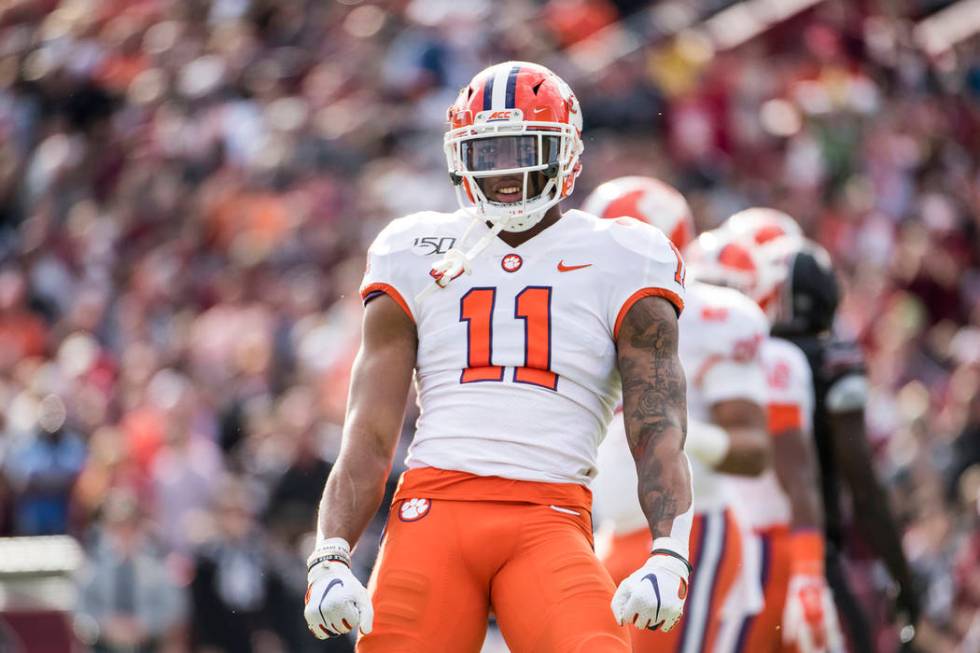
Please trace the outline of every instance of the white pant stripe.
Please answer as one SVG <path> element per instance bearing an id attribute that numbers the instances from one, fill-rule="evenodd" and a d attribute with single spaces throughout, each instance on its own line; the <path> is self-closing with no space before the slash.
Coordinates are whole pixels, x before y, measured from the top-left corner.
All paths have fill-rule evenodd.
<path id="1" fill-rule="evenodd" d="M 711 511 L 704 514 L 705 541 L 694 574 L 691 596 L 686 611 L 686 618 L 688 622 L 685 629 L 682 653 L 700 653 L 708 627 L 710 616 L 708 612 L 711 606 L 711 600 L 724 549 L 725 526 L 725 511 Z"/>

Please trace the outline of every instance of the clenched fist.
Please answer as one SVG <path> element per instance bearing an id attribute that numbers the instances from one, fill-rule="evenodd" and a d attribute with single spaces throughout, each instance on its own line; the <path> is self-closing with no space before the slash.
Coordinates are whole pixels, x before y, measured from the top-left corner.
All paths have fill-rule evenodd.
<path id="1" fill-rule="evenodd" d="M 631 624 L 640 629 L 669 631 L 682 615 L 688 588 L 689 565 L 682 557 L 655 552 L 641 568 L 622 581 L 612 600 L 612 610 L 619 625 Z"/>
<path id="2" fill-rule="evenodd" d="M 368 592 L 350 570 L 350 548 L 348 543 L 340 538 L 331 538 L 322 543 L 309 558 L 308 585 L 304 613 L 309 629 L 318 639 L 339 636 L 358 628 L 365 634 L 371 632 L 373 620 L 373 610 Z"/>

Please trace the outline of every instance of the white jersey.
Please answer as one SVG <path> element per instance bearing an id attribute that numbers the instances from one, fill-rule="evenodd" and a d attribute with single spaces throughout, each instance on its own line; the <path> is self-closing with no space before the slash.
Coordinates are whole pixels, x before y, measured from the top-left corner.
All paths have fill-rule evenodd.
<path id="1" fill-rule="evenodd" d="M 768 390 L 767 407 L 769 415 L 770 433 L 776 437 L 785 428 L 800 428 L 806 436 L 810 433 L 813 402 L 813 390 L 812 373 L 804 353 L 794 343 L 778 338 L 766 338 L 761 351 L 766 373 Z M 727 477 L 737 497 L 738 514 L 740 521 L 748 527 L 757 530 L 790 523 L 792 515 L 790 502 L 782 488 L 774 471 L 770 469 L 757 478 L 731 476 Z"/>
<path id="2" fill-rule="evenodd" d="M 428 274 L 433 263 L 460 239 L 471 220 L 465 213 L 423 212 L 393 221 L 372 243 L 361 293 L 367 302 L 378 292 L 388 293 L 413 318 L 419 335 L 415 377 L 420 415 L 406 462 L 409 468 L 429 467 L 511 479 L 587 485 L 596 472 L 596 451 L 622 392 L 614 345 L 619 325 L 629 307 L 644 295 L 662 296 L 683 309 L 682 263 L 661 231 L 634 220 L 603 220 L 573 209 L 552 226 L 515 248 L 498 238 L 472 262 L 472 271 L 419 301 L 415 297 L 434 282 Z M 485 227 L 479 224 L 475 238 L 483 236 Z"/>
<path id="3" fill-rule="evenodd" d="M 755 303 L 738 291 L 700 283 L 691 283 L 686 296 L 687 306 L 679 322 L 679 350 L 687 381 L 687 404 L 690 418 L 709 422 L 711 406 L 721 401 L 743 399 L 764 405 L 766 400 L 766 382 L 758 349 L 768 329 L 765 316 Z M 646 523 L 637 499 L 635 466 L 626 444 L 625 426 L 621 417 L 617 416 L 599 453 L 600 472 L 593 488 L 597 513 L 604 522 L 610 521 L 616 533 L 624 533 L 644 527 Z M 727 506 L 730 498 L 725 491 L 723 476 L 689 456 L 692 466 L 694 490 L 694 509 L 696 513 Z"/>

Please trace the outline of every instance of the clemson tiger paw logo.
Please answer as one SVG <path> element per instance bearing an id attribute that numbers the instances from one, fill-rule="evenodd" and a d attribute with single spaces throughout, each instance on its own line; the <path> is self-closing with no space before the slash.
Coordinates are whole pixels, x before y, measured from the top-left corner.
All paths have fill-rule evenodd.
<path id="1" fill-rule="evenodd" d="M 399 513 L 401 521 L 416 521 L 424 517 L 428 512 L 430 508 L 430 503 L 428 499 L 420 498 L 413 498 L 402 502 Z"/>
<path id="2" fill-rule="evenodd" d="M 510 253 L 502 258 L 501 265 L 504 270 L 511 273 L 518 271 L 522 266 L 523 262 L 522 258 L 516 253 Z"/>

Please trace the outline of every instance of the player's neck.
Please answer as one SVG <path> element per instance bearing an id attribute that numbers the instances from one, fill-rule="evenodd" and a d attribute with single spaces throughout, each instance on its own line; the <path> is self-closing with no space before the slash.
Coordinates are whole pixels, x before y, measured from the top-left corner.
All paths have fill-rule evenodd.
<path id="1" fill-rule="evenodd" d="M 499 238 L 512 247 L 517 247 L 526 242 L 546 229 L 557 222 L 562 216 L 559 205 L 555 205 L 547 211 L 541 221 L 529 230 L 521 232 L 513 232 L 503 231 L 498 234 Z"/>

